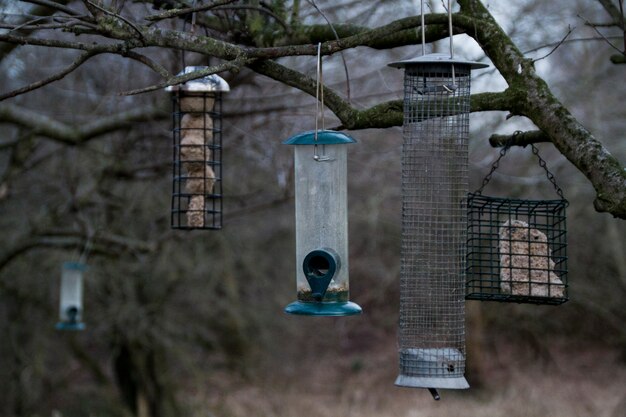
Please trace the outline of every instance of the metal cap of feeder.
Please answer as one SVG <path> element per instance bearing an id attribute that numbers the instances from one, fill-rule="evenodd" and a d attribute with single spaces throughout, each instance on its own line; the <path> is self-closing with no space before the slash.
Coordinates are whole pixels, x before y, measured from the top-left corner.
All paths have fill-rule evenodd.
<path id="1" fill-rule="evenodd" d="M 169 92 L 180 91 L 191 93 L 220 92 L 230 92 L 230 85 L 221 77 L 216 74 L 212 74 L 207 76 L 185 82 L 185 83 L 169 86 L 165 90 Z M 208 68 L 205 66 L 188 66 L 176 76 L 180 76 Z"/>
<path id="2" fill-rule="evenodd" d="M 440 53 L 433 53 L 431 54 L 421 55 L 417 57 L 389 63 L 388 66 L 396 68 L 404 68 L 408 66 L 438 64 L 445 64 L 466 65 L 473 69 L 487 68 L 490 65 L 474 61 L 470 61 L 454 58 L 448 54 Z"/>
<path id="3" fill-rule="evenodd" d="M 331 130 L 322 130 L 317 132 L 317 140 L 315 137 L 315 131 L 307 131 L 291 137 L 283 142 L 283 144 L 292 145 L 319 145 L 342 144 L 356 143 L 356 140 L 344 133 Z"/>

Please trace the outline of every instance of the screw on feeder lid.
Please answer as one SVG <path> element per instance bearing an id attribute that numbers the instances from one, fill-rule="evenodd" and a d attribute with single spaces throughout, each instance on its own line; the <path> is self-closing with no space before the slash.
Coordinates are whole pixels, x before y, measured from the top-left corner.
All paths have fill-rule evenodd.
<path id="1" fill-rule="evenodd" d="M 178 91 L 183 91 L 191 93 L 218 92 L 230 92 L 230 85 L 221 77 L 216 74 L 212 74 L 180 84 L 166 87 L 165 90 L 169 92 Z M 180 76 L 208 68 L 205 66 L 188 66 L 182 71 L 176 75 Z"/>
<path id="2" fill-rule="evenodd" d="M 292 145 L 321 145 L 344 144 L 356 143 L 356 140 L 347 134 L 341 132 L 330 130 L 321 130 L 317 131 L 317 140 L 315 137 L 315 130 L 301 133 L 291 137 L 283 142 L 283 144 Z"/>
<path id="3" fill-rule="evenodd" d="M 388 66 L 396 68 L 404 68 L 410 66 L 436 64 L 444 64 L 467 65 L 472 69 L 487 68 L 489 65 L 484 63 L 453 58 L 449 54 L 439 53 L 433 53 L 431 54 L 421 55 L 417 57 L 389 63 Z"/>

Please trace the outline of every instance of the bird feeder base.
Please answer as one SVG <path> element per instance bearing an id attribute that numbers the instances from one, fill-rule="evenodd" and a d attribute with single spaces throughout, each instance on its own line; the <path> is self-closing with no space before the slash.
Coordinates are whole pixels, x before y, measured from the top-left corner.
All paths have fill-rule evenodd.
<path id="1" fill-rule="evenodd" d="M 399 375 L 395 382 L 395 386 L 414 388 L 426 388 L 449 389 L 469 389 L 469 384 L 464 377 L 448 378 L 426 377 L 412 377 L 403 375 Z"/>
<path id="2" fill-rule="evenodd" d="M 54 327 L 58 330 L 79 331 L 86 329 L 85 328 L 85 324 L 81 322 L 80 323 L 76 323 L 58 322 Z"/>
<path id="3" fill-rule="evenodd" d="M 463 389 L 469 388 L 469 384 L 463 375 L 464 365 L 464 356 L 458 349 L 452 348 L 409 348 L 400 351 L 400 365 L 401 369 L 400 374 L 395 381 L 395 385 L 407 387 L 422 388 Z"/>
<path id="4" fill-rule="evenodd" d="M 297 315 L 322 316 L 342 316 L 357 315 L 362 313 L 362 310 L 360 306 L 353 302 L 333 302 L 329 303 L 321 302 L 305 302 L 297 301 L 288 305 L 285 309 L 286 313 Z"/>

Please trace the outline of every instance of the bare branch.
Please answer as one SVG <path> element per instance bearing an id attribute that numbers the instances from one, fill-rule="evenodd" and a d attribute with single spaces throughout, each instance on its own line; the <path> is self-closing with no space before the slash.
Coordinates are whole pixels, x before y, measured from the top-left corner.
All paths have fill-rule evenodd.
<path id="1" fill-rule="evenodd" d="M 254 60 L 247 58 L 243 58 L 227 62 L 219 65 L 213 66 L 207 68 L 178 76 L 170 77 L 164 82 L 143 88 L 120 93 L 122 95 L 134 95 L 157 90 L 173 85 L 181 84 L 182 83 L 209 75 L 231 70 L 237 70 L 250 63 Z"/>
<path id="2" fill-rule="evenodd" d="M 80 55 L 72 64 L 61 71 L 44 79 L 30 84 L 26 86 L 0 95 L 0 101 L 26 93 L 34 90 L 61 79 L 76 69 L 86 61 L 94 56 L 98 55 L 98 52 L 93 52 L 86 52 Z"/>
<path id="3" fill-rule="evenodd" d="M 543 56 L 539 58 L 534 59 L 533 62 L 537 62 L 538 61 L 546 58 L 555 52 L 566 40 L 573 31 L 576 28 L 568 28 L 568 32 L 566 34 L 553 48 L 550 52 Z"/>
<path id="4" fill-rule="evenodd" d="M 81 14 L 79 12 L 69 7 L 65 6 L 66 1 L 60 1 L 38 0 L 23 0 L 25 2 L 42 6 L 58 11 L 65 13 L 71 16 L 77 16 Z"/>
<path id="5" fill-rule="evenodd" d="M 166 12 L 155 15 L 148 16 L 144 19 L 146 20 L 155 22 L 161 20 L 190 14 L 196 12 L 200 12 L 216 8 L 216 7 L 230 4 L 235 2 L 237 0 L 217 0 L 212 3 L 199 6 L 195 7 L 191 7 L 182 9 L 173 9 Z"/>
<path id="6" fill-rule="evenodd" d="M 519 132 L 515 134 L 507 135 L 494 134 L 490 136 L 489 141 L 490 145 L 494 147 L 515 146 L 520 146 L 524 147 L 531 144 L 539 143 L 550 142 L 550 138 L 543 132 L 538 130 L 533 131 Z"/>
<path id="7" fill-rule="evenodd" d="M 52 140 L 70 145 L 80 145 L 105 134 L 131 127 L 134 123 L 167 117 L 168 113 L 165 109 L 152 107 L 133 109 L 109 116 L 99 118 L 92 122 L 75 127 L 60 122 L 56 120 L 24 108 L 12 105 L 1 105 L 0 110 L 0 122 L 12 123 L 30 130 L 35 134 L 48 138 Z M 12 145 L 7 142 L 7 146 Z"/>
<path id="8" fill-rule="evenodd" d="M 137 25 L 132 22 L 124 17 L 120 15 L 110 11 L 96 4 L 89 0 L 83 0 L 88 4 L 108 15 L 113 17 L 122 21 L 132 28 L 139 36 L 139 37 L 143 42 L 144 38 L 142 31 L 137 27 Z"/>
<path id="9" fill-rule="evenodd" d="M 588 25 L 592 27 L 597 34 L 610 46 L 614 49 L 621 53 L 624 53 L 617 47 L 603 34 L 585 18 L 578 14 L 577 17 L 578 17 L 582 20 Z"/>

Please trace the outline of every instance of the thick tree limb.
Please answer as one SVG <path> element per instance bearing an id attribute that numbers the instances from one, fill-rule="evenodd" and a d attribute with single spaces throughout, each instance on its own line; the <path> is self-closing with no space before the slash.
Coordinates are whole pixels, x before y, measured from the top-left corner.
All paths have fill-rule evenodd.
<path id="1" fill-rule="evenodd" d="M 594 203 L 596 210 L 610 213 L 619 218 L 626 219 L 626 172 L 617 159 L 584 127 L 570 113 L 553 95 L 545 82 L 537 75 L 531 61 L 525 58 L 479 0 L 459 0 L 462 10 L 469 20 L 457 19 L 456 23 L 464 26 L 470 35 L 476 39 L 491 59 L 516 95 L 521 99 L 517 105 L 519 113 L 531 119 L 550 139 L 557 149 L 589 179 L 596 191 L 597 197 Z M 468 30 L 473 27 L 473 31 Z"/>

